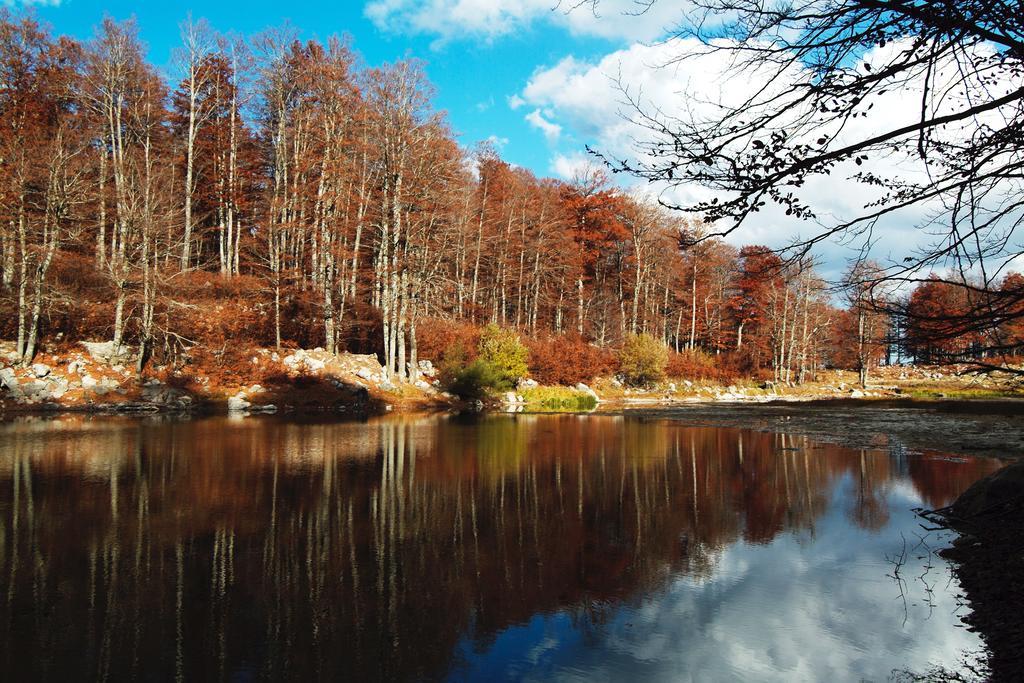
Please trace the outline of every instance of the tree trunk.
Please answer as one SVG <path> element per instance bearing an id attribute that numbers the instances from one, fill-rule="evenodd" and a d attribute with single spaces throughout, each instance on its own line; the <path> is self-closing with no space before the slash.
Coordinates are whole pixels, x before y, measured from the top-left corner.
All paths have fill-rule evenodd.
<path id="1" fill-rule="evenodd" d="M 581 276 L 577 281 L 578 303 L 578 313 L 577 320 L 578 334 L 582 337 L 584 333 L 584 284 Z"/>
<path id="2" fill-rule="evenodd" d="M 184 228 L 182 252 L 180 267 L 183 271 L 189 269 L 191 260 L 193 176 L 194 162 L 194 145 L 196 133 L 196 66 L 192 62 L 189 69 L 189 100 L 188 123 L 186 142 L 184 204 Z"/>
<path id="3" fill-rule="evenodd" d="M 98 191 L 99 215 L 97 229 L 96 257 L 98 266 L 102 268 L 104 266 L 106 257 L 106 194 L 105 189 L 107 152 L 105 136 L 101 136 L 100 145 L 99 190 Z"/>

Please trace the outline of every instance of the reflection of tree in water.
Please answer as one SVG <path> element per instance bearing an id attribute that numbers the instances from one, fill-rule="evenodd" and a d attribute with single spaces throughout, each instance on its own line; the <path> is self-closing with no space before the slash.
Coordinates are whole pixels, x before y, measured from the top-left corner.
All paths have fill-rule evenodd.
<path id="1" fill-rule="evenodd" d="M 854 475 L 854 488 L 857 495 L 849 500 L 847 513 L 852 522 L 863 528 L 871 530 L 879 530 L 889 522 L 889 511 L 885 498 L 888 483 L 893 474 L 890 470 L 886 459 L 871 456 L 868 452 L 861 449 L 858 453 L 858 470 Z"/>
<path id="2" fill-rule="evenodd" d="M 892 476 L 885 455 L 815 447 L 801 438 L 721 429 L 682 428 L 664 421 L 524 415 L 475 420 L 395 418 L 368 424 L 297 424 L 268 420 L 175 422 L 118 420 L 6 425 L 0 439 L 3 611 L 0 633 L 5 670 L 14 678 L 126 677 L 152 671 L 189 679 L 248 672 L 261 677 L 435 678 L 449 669 L 456 644 L 466 635 L 481 649 L 505 628 L 541 613 L 566 610 L 582 623 L 597 624 L 620 602 L 656 589 L 676 576 L 710 577 L 719 551 L 739 539 L 764 544 L 783 531 L 813 530 L 838 476 L 851 476 L 868 512 L 856 518 L 870 528 L 885 522 L 882 488 Z M 958 464 L 960 480 L 981 476 L 985 464 Z M 914 483 L 934 481 L 919 473 Z"/>

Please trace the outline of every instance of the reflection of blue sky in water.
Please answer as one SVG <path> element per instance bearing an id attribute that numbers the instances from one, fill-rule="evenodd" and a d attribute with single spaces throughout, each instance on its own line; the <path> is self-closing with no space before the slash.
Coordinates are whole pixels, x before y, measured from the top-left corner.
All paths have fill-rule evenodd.
<path id="1" fill-rule="evenodd" d="M 887 501 L 891 515 L 886 526 L 875 532 L 854 525 L 847 515 L 857 491 L 851 476 L 844 476 L 831 491 L 828 510 L 815 524 L 814 530 L 782 533 L 766 546 L 739 541 L 719 551 L 710 579 L 694 580 L 684 576 L 673 577 L 662 590 L 608 610 L 597 625 L 583 614 L 566 612 L 535 616 L 526 624 L 507 629 L 479 652 L 470 640 L 462 640 L 452 678 L 603 681 L 642 680 L 718 681 L 887 680 L 894 669 L 924 670 L 934 663 L 955 669 L 962 651 L 979 649 L 981 639 L 958 625 L 956 581 L 950 581 L 949 565 L 933 554 L 926 580 L 934 590 L 933 607 L 928 607 L 926 588 L 917 577 L 924 573 L 930 556 L 922 546 L 913 551 L 923 530 L 910 508 L 921 504 L 911 487 L 896 483 L 879 492 Z M 886 556 L 899 555 L 903 547 L 902 533 L 907 540 L 906 563 L 899 572 L 905 578 L 906 610 Z M 934 533 L 926 539 L 933 548 L 943 546 Z"/>

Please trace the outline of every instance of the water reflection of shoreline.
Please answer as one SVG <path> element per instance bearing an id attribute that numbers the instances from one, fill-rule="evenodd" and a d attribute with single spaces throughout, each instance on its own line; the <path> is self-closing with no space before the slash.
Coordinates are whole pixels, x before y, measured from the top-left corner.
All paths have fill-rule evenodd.
<path id="1" fill-rule="evenodd" d="M 658 588 L 673 576 L 710 577 L 721 551 L 738 540 L 765 544 L 786 531 L 813 534 L 840 477 L 855 483 L 846 514 L 863 529 L 879 528 L 888 517 L 886 489 L 909 483 L 928 504 L 940 505 L 993 467 L 989 462 L 852 451 L 776 434 L 685 427 L 636 419 L 524 415 L 468 421 L 400 416 L 370 423 L 298 424 L 275 420 L 166 422 L 122 420 L 0 425 L 0 504 L 3 508 L 2 577 L 7 601 L 1 634 L 6 670 L 18 678 L 139 675 L 141 671 L 195 678 L 249 671 L 262 677 L 436 678 L 448 669 L 454 645 L 470 633 L 481 645 L 512 624 L 568 606 L 599 622 L 604 607 Z"/>

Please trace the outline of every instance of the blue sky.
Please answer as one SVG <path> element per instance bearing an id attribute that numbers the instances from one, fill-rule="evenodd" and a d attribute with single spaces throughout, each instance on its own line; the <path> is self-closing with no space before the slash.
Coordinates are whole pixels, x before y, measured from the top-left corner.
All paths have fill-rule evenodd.
<path id="1" fill-rule="evenodd" d="M 366 15 L 373 2 L 273 2 L 258 0 L 198 3 L 62 0 L 57 4 L 35 4 L 35 13 L 58 33 L 88 39 L 105 14 L 121 20 L 134 16 L 150 52 L 150 61 L 171 73 L 171 52 L 178 44 L 179 24 L 190 14 L 207 19 L 216 30 L 250 35 L 288 21 L 306 37 L 324 39 L 333 34 L 348 34 L 368 64 L 374 65 L 410 56 L 424 59 L 437 90 L 436 106 L 447 111 L 463 146 L 494 137 L 506 159 L 544 176 L 552 173 L 552 156 L 580 154 L 587 140 L 565 127 L 556 140 L 525 120 L 534 109 L 509 107 L 508 99 L 523 89 L 536 69 L 555 64 L 572 54 L 576 59 L 595 59 L 623 44 L 624 38 L 586 35 L 566 25 L 564 16 L 544 7 L 533 7 L 523 19 L 515 3 L 507 3 L 508 11 L 482 23 L 472 21 L 465 31 L 452 24 L 436 28 L 416 28 L 404 25 L 406 8 L 375 22 Z M 467 2 L 435 2 L 441 12 Z M 384 1 L 375 4 L 383 6 L 403 4 Z"/>

